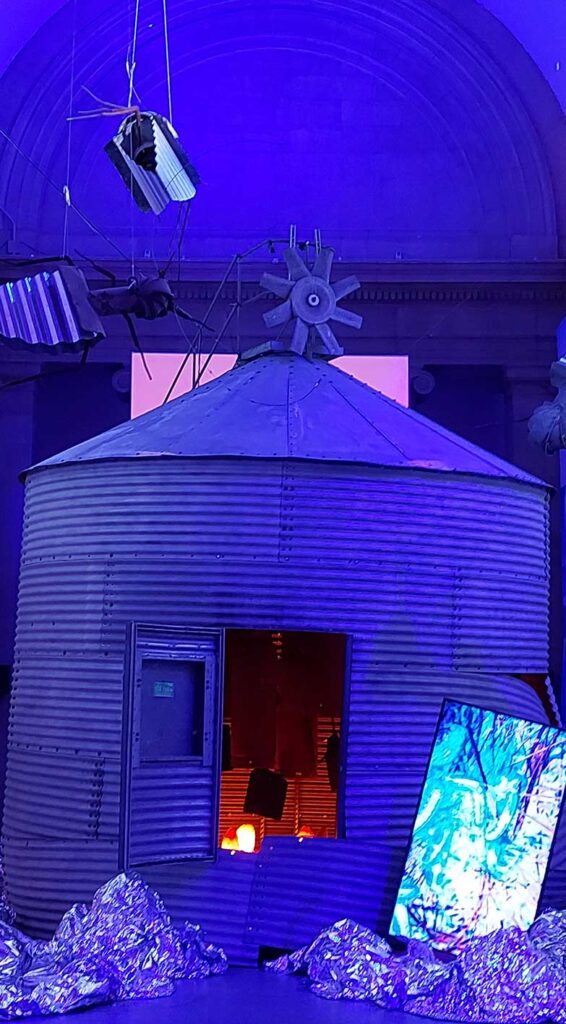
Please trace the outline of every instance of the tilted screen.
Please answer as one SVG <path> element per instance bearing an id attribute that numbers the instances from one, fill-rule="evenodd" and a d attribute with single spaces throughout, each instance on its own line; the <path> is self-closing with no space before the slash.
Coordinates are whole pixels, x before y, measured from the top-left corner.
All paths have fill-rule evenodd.
<path id="1" fill-rule="evenodd" d="M 444 702 L 391 924 L 393 935 L 432 941 L 437 948 L 458 950 L 472 937 L 484 935 L 506 926 L 530 927 L 535 918 L 566 785 L 566 731 L 458 703 Z"/>

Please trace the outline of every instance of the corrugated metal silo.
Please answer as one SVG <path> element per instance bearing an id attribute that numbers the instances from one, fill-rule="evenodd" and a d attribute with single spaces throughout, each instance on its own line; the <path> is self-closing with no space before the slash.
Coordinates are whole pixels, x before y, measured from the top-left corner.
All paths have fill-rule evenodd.
<path id="1" fill-rule="evenodd" d="M 46 933 L 72 901 L 85 898 L 118 868 L 124 838 L 120 829 L 120 782 L 129 764 L 123 741 L 123 689 L 133 623 L 147 624 L 146 644 L 191 643 L 191 630 L 214 662 L 216 629 L 306 630 L 343 633 L 351 638 L 346 749 L 342 769 L 343 834 L 347 838 L 381 843 L 397 862 L 408 839 L 441 701 L 447 696 L 541 721 L 547 716 L 536 692 L 518 676 L 548 672 L 548 493 L 545 485 L 396 404 L 328 364 L 285 353 L 253 358 L 201 389 L 33 468 L 28 474 L 3 838 L 8 890 L 24 928 Z M 217 826 L 214 790 L 217 752 L 211 746 L 191 780 L 171 764 L 165 774 L 138 776 L 128 810 L 145 823 L 147 878 L 163 887 L 180 917 L 192 908 L 184 893 L 207 868 L 198 862 Z M 219 718 L 212 694 L 208 724 L 213 747 Z M 384 920 L 392 906 L 392 882 L 380 909 Z"/>

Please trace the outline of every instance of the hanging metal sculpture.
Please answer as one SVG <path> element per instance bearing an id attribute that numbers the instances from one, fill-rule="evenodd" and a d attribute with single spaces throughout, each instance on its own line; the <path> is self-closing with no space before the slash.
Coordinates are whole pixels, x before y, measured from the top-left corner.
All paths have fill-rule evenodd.
<path id="1" fill-rule="evenodd" d="M 532 441 L 543 448 L 547 455 L 566 449 L 566 361 L 560 360 L 552 364 L 550 375 L 550 383 L 558 390 L 558 394 L 552 402 L 546 402 L 536 409 L 529 421 L 529 434 Z"/>
<path id="2" fill-rule="evenodd" d="M 200 177 L 180 143 L 177 133 L 167 118 L 154 112 L 141 112 L 134 107 L 121 124 L 116 134 L 105 147 L 105 151 L 116 167 L 138 206 L 145 212 L 162 213 L 170 201 L 181 202 L 189 201 L 195 196 Z"/>
<path id="3" fill-rule="evenodd" d="M 34 273 L 16 278 L 0 286 L 0 341 L 19 348 L 55 351 L 83 352 L 107 336 L 101 318 L 112 315 L 120 315 L 126 320 L 134 345 L 143 355 L 132 318 L 151 320 L 161 318 L 171 313 L 206 327 L 176 304 L 175 297 L 163 272 L 151 277 L 140 275 L 131 278 L 126 285 L 119 285 L 113 273 L 89 260 L 92 266 L 111 281 L 111 286 L 103 289 L 90 289 L 83 271 L 69 259 L 51 260 L 39 271 L 33 262 L 13 264 L 12 270 L 34 269 Z M 9 273 L 7 260 L 3 271 Z"/>
<path id="4" fill-rule="evenodd" d="M 360 288 L 360 281 L 352 275 L 333 284 L 330 281 L 334 252 L 331 247 L 320 247 L 311 272 L 295 247 L 285 250 L 284 256 L 290 276 L 287 280 L 266 272 L 262 277 L 259 286 L 286 301 L 264 315 L 264 323 L 271 328 L 295 322 L 290 349 L 298 354 L 314 354 L 333 359 L 343 352 L 330 325 L 333 321 L 359 330 L 362 325 L 362 316 L 338 306 L 338 301 Z"/>

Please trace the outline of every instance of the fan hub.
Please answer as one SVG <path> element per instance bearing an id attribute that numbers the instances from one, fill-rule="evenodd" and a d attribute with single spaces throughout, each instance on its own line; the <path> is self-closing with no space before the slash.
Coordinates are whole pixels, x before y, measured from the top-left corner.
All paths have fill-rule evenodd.
<path id="1" fill-rule="evenodd" d="M 334 314 L 336 307 L 336 300 L 332 286 L 321 278 L 309 275 L 296 282 L 291 292 L 291 302 L 294 315 L 310 325 L 325 323 Z"/>

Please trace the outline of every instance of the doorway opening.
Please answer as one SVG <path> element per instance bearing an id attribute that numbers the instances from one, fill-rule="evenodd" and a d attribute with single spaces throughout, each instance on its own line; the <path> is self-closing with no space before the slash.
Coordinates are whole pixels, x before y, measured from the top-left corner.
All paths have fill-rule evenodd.
<path id="1" fill-rule="evenodd" d="M 346 635 L 300 631 L 226 630 L 222 764 L 218 840 L 220 847 L 257 852 L 266 836 L 283 836 L 336 838 L 340 833 L 341 762 L 340 758 L 346 663 Z"/>

